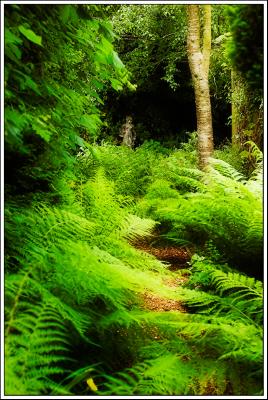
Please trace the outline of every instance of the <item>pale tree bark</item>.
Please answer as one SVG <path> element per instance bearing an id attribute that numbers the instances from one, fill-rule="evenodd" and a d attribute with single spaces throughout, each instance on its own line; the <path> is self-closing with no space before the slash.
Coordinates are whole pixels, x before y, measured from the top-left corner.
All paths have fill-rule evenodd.
<path id="1" fill-rule="evenodd" d="M 211 44 L 211 5 L 196 5 L 192 4 L 187 6 L 188 25 L 187 46 L 188 59 L 194 87 L 195 95 L 198 139 L 198 146 L 199 166 L 202 170 L 208 165 L 210 157 L 213 151 L 213 135 L 212 118 L 210 97 L 208 77 L 209 73 L 209 67 Z M 201 34 L 200 29 L 200 8 L 203 12 L 202 48 L 201 50 L 200 39 Z"/>

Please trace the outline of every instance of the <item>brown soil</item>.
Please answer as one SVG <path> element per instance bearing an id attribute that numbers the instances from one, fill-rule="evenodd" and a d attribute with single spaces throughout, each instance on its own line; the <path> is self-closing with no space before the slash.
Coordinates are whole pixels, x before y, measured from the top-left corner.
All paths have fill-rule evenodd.
<path id="1" fill-rule="evenodd" d="M 140 243 L 135 243 L 135 247 L 139 249 L 149 253 L 153 255 L 160 260 L 165 262 L 169 264 L 168 270 L 175 271 L 184 268 L 188 266 L 187 262 L 190 260 L 191 256 L 190 252 L 186 249 L 182 247 L 174 247 L 170 246 L 166 247 L 154 247 L 147 243 L 144 242 Z"/>
<path id="2" fill-rule="evenodd" d="M 144 303 L 144 308 L 148 309 L 148 310 L 160 312 L 165 311 L 175 311 L 186 312 L 185 308 L 182 305 L 179 301 L 175 300 L 168 299 L 162 298 L 159 297 L 147 292 L 142 295 L 142 296 Z"/>
<path id="3" fill-rule="evenodd" d="M 149 243 L 145 242 L 135 243 L 135 247 L 139 249 L 149 253 L 155 256 L 156 258 L 169 264 L 168 269 L 172 271 L 188 267 L 187 263 L 191 257 L 190 253 L 187 249 L 180 247 L 174 247 L 170 246 L 162 247 L 154 247 Z M 186 312 L 186 310 L 182 303 L 176 300 L 168 299 L 159 297 L 147 292 L 142 295 L 142 299 L 144 304 L 144 308 L 153 311 L 175 311 Z M 163 279 L 163 283 L 167 286 L 175 289 L 179 286 L 183 284 L 187 281 L 187 277 L 183 276 L 176 277 L 172 278 L 167 278 Z"/>
<path id="4" fill-rule="evenodd" d="M 167 278 L 163 279 L 163 283 L 167 286 L 171 287 L 175 289 L 179 286 L 183 285 L 188 279 L 186 276 L 178 276 L 180 277 L 172 278 Z"/>

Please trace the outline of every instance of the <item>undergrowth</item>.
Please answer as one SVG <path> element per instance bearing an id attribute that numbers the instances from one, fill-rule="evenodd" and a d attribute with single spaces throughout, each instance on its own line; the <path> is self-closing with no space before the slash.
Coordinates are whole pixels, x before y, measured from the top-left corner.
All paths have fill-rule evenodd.
<path id="1" fill-rule="evenodd" d="M 256 275 L 251 269 L 247 276 L 239 263 L 240 259 L 258 259 L 262 247 L 262 219 L 259 174 L 253 174 L 254 185 L 229 165 L 214 159 L 212 169 L 205 173 L 186 163 L 180 164 L 181 155 L 178 150 L 170 154 L 158 153 L 145 147 L 137 150 L 108 146 L 96 146 L 79 155 L 76 175 L 57 181 L 61 192 L 61 202 L 57 204 L 35 200 L 30 207 L 23 207 L 11 201 L 6 206 L 6 274 L 5 285 L 6 328 L 5 353 L 6 393 L 14 395 L 83 394 L 119 395 L 259 395 L 262 389 L 262 283 L 249 275 Z M 162 233 L 162 237 L 180 245 L 193 245 L 202 256 L 194 255 L 187 271 L 189 278 L 185 284 L 174 289 L 163 284 L 163 278 L 179 277 L 184 271 L 170 272 L 165 264 L 133 246 L 137 241 L 149 236 L 154 237 L 156 228 Z M 142 300 L 143 293 L 178 301 L 185 306 L 185 311 L 156 312 L 146 309 Z"/>
<path id="2" fill-rule="evenodd" d="M 258 160 L 256 167 L 248 179 L 229 164 L 219 159 L 211 159 L 211 165 L 205 174 L 194 168 L 186 168 L 178 163 L 175 154 L 156 166 L 155 179 L 148 187 L 145 195 L 137 204 L 134 211 L 143 217 L 151 217 L 161 223 L 163 234 L 167 239 L 179 245 L 188 246 L 195 246 L 200 252 L 205 249 L 208 242 L 212 243 L 221 254 L 224 259 L 239 270 L 257 278 L 262 278 L 263 230 L 262 221 L 263 217 L 262 202 L 262 158 Z"/>
<path id="3" fill-rule="evenodd" d="M 129 81 L 131 74 L 120 59 L 114 47 L 116 38 L 110 21 L 114 7 L 103 8 L 97 4 L 69 4 L 46 7 L 40 4 L 4 4 L 5 33 L 5 226 L 5 342 L 4 389 L 7 396 L 28 396 L 157 395 L 261 395 L 263 390 L 262 287 L 262 153 L 254 143 L 249 141 L 241 151 L 229 146 L 216 151 L 207 171 L 197 169 L 197 133 L 189 134 L 189 140 L 177 149 L 166 149 L 159 142 L 149 141 L 134 149 L 103 143 L 97 145 L 101 129 L 107 122 L 103 106 L 112 89 L 116 91 L 114 99 L 136 89 L 136 85 Z M 171 272 L 173 266 L 140 249 L 144 243 L 182 247 L 193 259 L 183 269 Z M 147 297 L 174 305 L 170 310 L 151 309 L 146 301 Z M 129 104 L 120 111 L 120 115 L 133 107 Z"/>

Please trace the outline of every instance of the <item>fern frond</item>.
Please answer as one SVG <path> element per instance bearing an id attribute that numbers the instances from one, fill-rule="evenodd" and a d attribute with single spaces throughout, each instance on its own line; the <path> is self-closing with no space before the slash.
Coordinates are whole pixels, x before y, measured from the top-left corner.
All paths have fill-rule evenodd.
<path id="1" fill-rule="evenodd" d="M 104 375 L 106 381 L 101 394 L 110 395 L 116 394 L 125 395 L 144 395 L 148 396 L 153 395 L 194 395 L 223 394 L 227 388 L 228 377 L 235 373 L 236 364 L 230 364 L 230 359 L 236 360 L 235 354 L 240 352 L 244 355 L 246 354 L 245 349 L 235 350 L 231 351 L 224 357 L 217 358 L 213 344 L 204 359 L 202 341 L 211 340 L 216 333 L 215 326 L 212 334 L 206 337 L 204 325 L 203 327 L 201 338 L 193 348 L 190 343 L 184 347 L 178 339 L 171 341 L 162 340 L 157 343 L 153 343 L 142 349 L 140 355 L 144 358 L 142 362 L 137 363 L 121 372 L 114 375 Z M 182 337 L 187 337 L 188 342 L 190 338 L 182 327 L 178 334 Z M 187 332 L 191 332 L 193 327 L 192 323 L 188 321 L 191 326 Z M 225 332 L 230 335 L 231 331 Z M 222 338 L 217 336 L 218 341 Z M 175 347 L 171 346 L 175 343 Z M 243 360 L 246 362 L 250 360 Z"/>
<path id="2" fill-rule="evenodd" d="M 222 160 L 210 157 L 210 163 L 220 174 L 229 178 L 233 180 L 239 182 L 244 183 L 246 182 L 246 178 L 233 167 L 228 163 Z"/>
<path id="3" fill-rule="evenodd" d="M 20 312 L 14 320 L 10 323 L 5 342 L 6 349 L 5 372 L 7 377 L 11 369 L 15 377 L 16 385 L 26 391 L 22 393 L 37 394 L 41 383 L 47 388 L 49 379 L 57 374 L 64 374 L 68 372 L 68 363 L 71 361 L 67 355 L 70 349 L 70 343 L 68 339 L 68 332 L 61 319 L 60 315 L 55 316 L 54 310 L 48 302 L 43 299 L 41 303 L 32 304 L 28 303 L 28 308 Z M 7 394 L 14 395 L 14 391 L 12 390 Z"/>
<path id="4" fill-rule="evenodd" d="M 151 235 L 153 231 L 157 224 L 157 222 L 151 219 L 143 219 L 135 215 L 130 214 L 125 220 L 124 226 L 121 227 L 120 234 L 121 235 L 125 238 L 131 241 L 134 241 L 138 239 L 147 237 Z"/>
<path id="5" fill-rule="evenodd" d="M 104 150 L 99 146 L 97 159 L 89 158 L 91 168 L 73 188 L 73 196 L 68 206 L 52 207 L 41 203 L 27 209 L 12 207 L 7 211 L 8 231 L 8 272 L 6 278 L 6 344 L 7 348 L 6 373 L 9 381 L 8 394 L 71 394 L 86 391 L 86 380 L 96 376 L 100 394 L 145 395 L 189 395 L 223 394 L 231 375 L 237 373 L 242 380 L 239 387 L 248 388 L 245 382 L 252 373 L 256 382 L 261 375 L 262 349 L 262 289 L 260 283 L 227 269 L 205 263 L 193 263 L 190 280 L 192 288 L 163 286 L 163 277 L 171 276 L 166 265 L 148 254 L 130 245 L 138 239 L 151 235 L 156 224 L 161 223 L 164 235 L 178 242 L 204 244 L 208 239 L 216 249 L 240 258 L 256 257 L 260 250 L 262 225 L 260 200 L 230 171 L 227 177 L 215 170 L 206 177 L 211 186 L 204 183 L 205 174 L 193 169 L 182 168 L 176 157 L 159 157 L 159 163 L 167 169 L 157 166 L 155 154 L 144 166 L 141 162 L 145 154 L 140 150 L 127 150 L 111 147 Z M 147 310 L 142 297 L 149 293 L 161 299 L 174 300 L 188 308 L 188 312 L 170 311 L 160 312 Z M 137 207 L 129 202 L 131 195 L 144 192 L 147 187 L 148 191 Z M 87 351 L 94 363 L 102 362 L 102 374 L 91 365 Z M 132 182 L 129 176 L 138 176 L 138 183 Z M 136 209 L 146 219 L 134 215 Z M 124 193 L 131 188 L 129 197 Z"/>
<path id="6" fill-rule="evenodd" d="M 178 361 L 176 355 L 171 354 L 167 355 L 164 355 L 153 360 L 146 360 L 143 362 L 134 366 L 130 369 L 123 372 L 119 372 L 116 377 L 109 376 L 105 376 L 106 379 L 104 392 L 107 396 L 115 393 L 119 393 L 122 395 L 157 395 L 169 395 L 179 393 L 181 388 L 177 387 L 175 390 L 174 379 L 172 383 L 169 379 L 172 375 L 174 376 L 178 367 Z"/>
<path id="7" fill-rule="evenodd" d="M 196 259 L 193 263 L 193 274 L 189 282 L 194 282 L 197 288 L 202 288 L 202 282 L 206 282 L 204 289 L 208 288 L 209 293 L 199 290 L 189 292 L 189 296 L 186 291 L 187 304 L 198 308 L 200 312 L 208 314 L 213 312 L 217 315 L 223 315 L 234 320 L 238 319 L 242 321 L 246 324 L 253 323 L 258 325 L 262 323 L 263 307 L 263 290 L 261 282 L 242 274 L 231 272 L 225 272 L 219 267 L 205 261 Z"/>
<path id="8" fill-rule="evenodd" d="M 257 145 L 257 144 L 250 140 L 244 143 L 244 145 L 249 145 L 251 152 L 254 157 L 256 161 L 257 165 L 262 163 L 263 159 L 263 154 L 262 152 Z"/>

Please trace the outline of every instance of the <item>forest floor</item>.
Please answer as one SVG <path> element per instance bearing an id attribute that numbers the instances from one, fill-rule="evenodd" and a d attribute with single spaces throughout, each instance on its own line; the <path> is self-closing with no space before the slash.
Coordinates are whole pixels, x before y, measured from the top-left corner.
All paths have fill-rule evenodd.
<path id="1" fill-rule="evenodd" d="M 168 264 L 168 270 L 174 272 L 181 269 L 185 269 L 189 267 L 188 262 L 191 258 L 191 255 L 189 251 L 183 247 L 165 246 L 158 245 L 154 246 L 151 242 L 141 242 L 135 243 L 135 247 L 141 250 L 153 255 L 158 259 Z M 175 311 L 186 312 L 186 310 L 182 303 L 178 301 L 164 298 L 154 295 L 149 292 L 145 292 L 142 297 L 144 308 L 148 310 L 160 312 L 165 311 Z M 166 286 L 175 290 L 181 285 L 185 284 L 188 279 L 186 274 L 180 274 L 182 275 L 172 277 L 164 278 L 162 283 Z"/>

